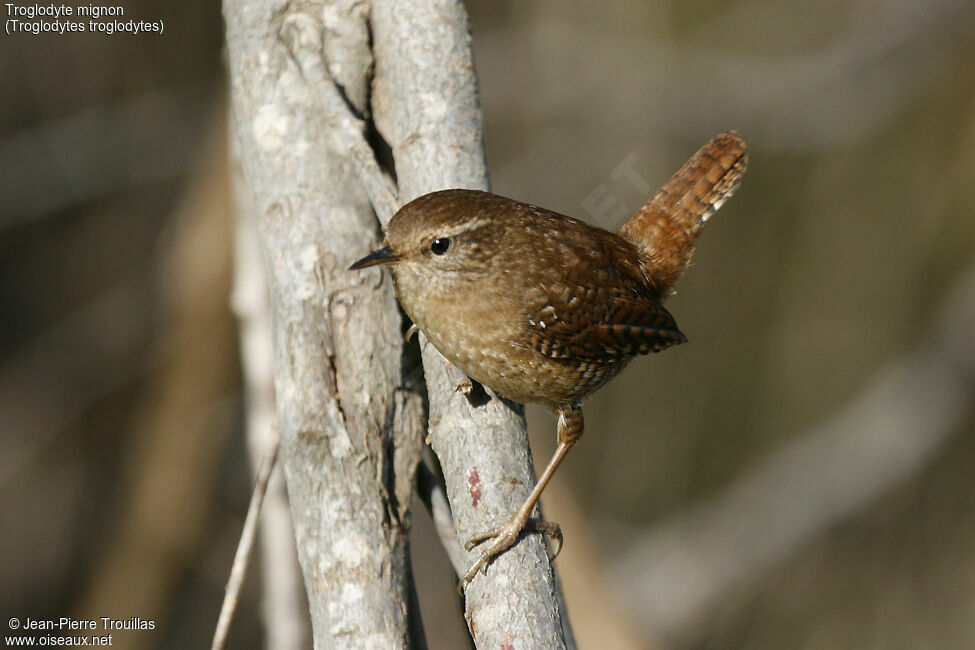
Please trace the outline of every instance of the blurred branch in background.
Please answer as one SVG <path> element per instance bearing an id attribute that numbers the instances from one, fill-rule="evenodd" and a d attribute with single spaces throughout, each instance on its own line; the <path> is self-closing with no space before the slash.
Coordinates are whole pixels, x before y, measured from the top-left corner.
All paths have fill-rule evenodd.
<path id="1" fill-rule="evenodd" d="M 89 567 L 88 583 L 83 590 L 73 614 L 84 618 L 137 616 L 157 621 L 156 625 L 166 629 L 169 601 L 200 537 L 211 504 L 200 496 L 210 493 L 220 455 L 238 404 L 234 398 L 233 329 L 226 298 L 230 289 L 230 217 L 223 119 L 217 119 L 211 127 L 204 165 L 177 206 L 171 242 L 161 250 L 161 285 L 164 289 L 161 366 L 151 383 L 136 416 L 126 455 L 123 483 L 119 488 L 118 520 L 104 532 L 109 536 Z M 138 631 L 120 631 L 113 642 L 129 649 L 150 643 L 151 638 Z"/>
<path id="2" fill-rule="evenodd" d="M 153 288 L 149 275 L 133 275 L 124 279 L 85 306 L 40 334 L 0 368 L 0 406 L 5 432 L 4 453 L 0 454 L 0 489 L 8 489 L 30 472 L 32 463 L 91 405 L 134 380 L 145 371 L 144 367 L 131 363 L 131 355 L 148 341 L 150 315 L 141 309 L 141 297 Z"/>
<path id="3" fill-rule="evenodd" d="M 271 315 L 266 274 L 257 225 L 256 205 L 239 166 L 234 165 L 232 177 L 236 217 L 232 306 L 238 319 L 240 348 L 244 381 L 247 447 L 252 469 L 256 472 L 268 448 L 278 445 L 274 385 Z M 261 598 L 266 650 L 298 650 L 312 647 L 309 610 L 297 553 L 295 535 L 283 472 L 279 462 L 274 469 L 268 484 L 260 520 Z M 238 160 L 235 140 L 231 144 L 232 160 Z"/>
<path id="4" fill-rule="evenodd" d="M 75 113 L 8 136 L 0 142 L 0 194 L 4 199 L 0 209 L 0 230 L 39 218 L 138 186 L 180 178 L 195 161 L 205 126 L 200 110 L 214 98 L 213 84 L 153 90 L 112 105 L 88 107 Z"/>
<path id="5" fill-rule="evenodd" d="M 715 4 L 700 13 L 701 19 L 686 31 L 668 29 L 668 3 L 655 4 L 655 20 L 646 22 L 646 31 L 620 34 L 574 18 L 571 12 L 531 11 L 510 30 L 478 35 L 488 74 L 505 75 L 491 66 L 506 60 L 513 42 L 530 39 L 548 64 L 543 78 L 528 82 L 546 88 L 526 103 L 520 80 L 498 85 L 494 99 L 500 116 L 526 113 L 533 122 L 573 115 L 590 130 L 610 129 L 620 123 L 653 134 L 696 141 L 703 135 L 736 127 L 767 152 L 820 150 L 858 141 L 889 125 L 892 120 L 925 98 L 925 91 L 971 38 L 969 26 L 975 18 L 975 6 L 967 0 L 936 0 L 921 3 L 868 0 L 829 3 L 807 13 L 795 4 L 767 0 Z M 599 112 L 592 111 L 592 97 L 617 97 L 616 76 L 629 76 L 633 102 L 604 101 Z M 547 53 L 564 49 L 566 43 L 586 43 L 585 56 L 549 57 Z M 549 79 L 573 78 L 575 83 L 550 83 Z"/>
<path id="6" fill-rule="evenodd" d="M 706 631 L 713 604 L 733 586 L 758 579 L 768 569 L 837 522 L 854 515 L 895 486 L 917 473 L 948 438 L 959 433 L 959 426 L 972 407 L 975 372 L 975 268 L 969 267 L 940 311 L 930 332 L 915 350 L 888 365 L 844 409 L 759 462 L 719 496 L 648 529 L 641 540 L 626 551 L 613 568 L 614 582 L 625 595 L 635 619 L 643 624 L 646 633 L 685 643 Z"/>
<path id="7" fill-rule="evenodd" d="M 571 543 L 565 544 L 557 559 L 560 569 L 560 577 L 568 600 L 568 610 L 572 616 L 573 630 L 579 648 L 604 648 L 608 650 L 657 650 L 668 647 L 659 644 L 655 632 L 639 624 L 627 602 L 631 595 L 619 589 L 607 558 L 615 557 L 619 543 L 615 542 L 607 549 L 606 538 L 595 524 L 599 516 L 587 515 L 579 505 L 579 500 L 568 486 L 556 482 L 546 490 L 546 513 L 567 531 L 571 531 Z"/>
<path id="8" fill-rule="evenodd" d="M 860 140 L 881 129 L 923 97 L 923 90 L 957 51 L 958 42 L 966 38 L 964 31 L 954 26 L 974 19 L 972 3 L 967 0 L 934 0 L 921 3 L 865 0 L 837 5 L 837 11 L 810 12 L 808 21 L 795 22 L 795 6 L 773 0 L 759 0 L 734 4 L 697 29 L 682 43 L 663 44 L 656 56 L 662 61 L 681 59 L 681 75 L 664 77 L 657 89 L 665 99 L 653 114 L 668 131 L 676 127 L 687 136 L 723 128 L 734 123 L 761 142 L 766 151 L 784 150 L 803 151 L 834 147 Z M 751 25 L 764 25 L 782 32 L 789 23 L 810 32 L 836 20 L 843 15 L 841 25 L 819 48 L 783 56 L 710 49 L 704 44 L 713 41 L 732 43 L 727 35 L 748 32 Z M 701 110 L 708 98 L 720 98 L 721 111 Z"/>
<path id="9" fill-rule="evenodd" d="M 75 527 L 86 501 L 85 449 L 71 431 L 92 407 L 136 382 L 148 369 L 137 361 L 152 333 L 150 314 L 142 310 L 144 295 L 152 289 L 148 274 L 137 274 L 119 281 L 97 298 L 53 325 L 12 356 L 0 369 L 0 420 L 2 424 L 0 463 L 0 493 L 3 497 L 4 535 L 3 551 L 8 560 L 0 563 L 0 580 L 7 598 L 21 604 L 38 595 L 49 599 L 55 585 L 64 585 L 70 576 L 76 547 L 60 542 L 81 537 Z"/>

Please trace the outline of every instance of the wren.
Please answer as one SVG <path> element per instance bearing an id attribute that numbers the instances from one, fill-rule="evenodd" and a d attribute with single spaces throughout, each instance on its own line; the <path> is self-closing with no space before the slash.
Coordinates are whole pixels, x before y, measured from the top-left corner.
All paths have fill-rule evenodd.
<path id="1" fill-rule="evenodd" d="M 687 341 L 663 303 L 690 260 L 694 242 L 708 219 L 736 191 L 747 164 L 746 143 L 733 131 L 717 136 L 697 152 L 616 234 L 561 214 L 485 192 L 455 189 L 425 194 L 402 207 L 389 221 L 384 246 L 351 265 L 352 270 L 388 264 L 399 301 L 413 323 L 448 361 L 471 378 L 512 401 L 543 403 L 558 414 L 557 448 L 529 497 L 505 525 L 471 538 L 466 548 L 491 540 L 460 582 L 462 589 L 496 556 L 511 546 L 526 527 L 561 535 L 556 524 L 529 521 L 532 509 L 563 459 L 584 432 L 581 401 L 615 377 L 635 356 L 655 352 Z"/>

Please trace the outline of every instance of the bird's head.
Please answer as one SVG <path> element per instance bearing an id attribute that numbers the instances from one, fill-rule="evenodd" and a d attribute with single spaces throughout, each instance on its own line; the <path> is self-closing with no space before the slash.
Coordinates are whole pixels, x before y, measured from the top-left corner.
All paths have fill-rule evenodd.
<path id="1" fill-rule="evenodd" d="M 493 251 L 497 248 L 499 229 L 496 217 L 498 206 L 494 205 L 500 197 L 472 190 L 445 190 L 424 195 L 402 207 L 389 222 L 383 246 L 354 263 L 349 269 L 357 270 L 379 265 L 389 265 L 401 300 L 409 313 L 409 303 L 414 295 L 429 292 L 444 292 L 470 288 L 470 283 L 489 271 Z"/>

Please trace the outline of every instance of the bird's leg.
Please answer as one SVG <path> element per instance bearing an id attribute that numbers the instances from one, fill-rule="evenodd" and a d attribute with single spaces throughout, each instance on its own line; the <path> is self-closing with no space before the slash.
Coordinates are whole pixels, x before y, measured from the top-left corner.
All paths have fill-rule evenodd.
<path id="1" fill-rule="evenodd" d="M 479 558 L 465 574 L 458 585 L 458 590 L 463 591 L 479 570 L 486 573 L 487 566 L 494 557 L 506 550 L 515 542 L 522 530 L 528 528 L 546 533 L 556 540 L 556 549 L 552 559 L 558 554 L 562 545 L 562 537 L 559 525 L 551 522 L 530 522 L 530 515 L 541 494 L 570 449 L 581 436 L 583 431 L 583 418 L 580 406 L 558 408 L 557 448 L 530 495 L 518 510 L 505 525 L 472 537 L 465 545 L 465 550 L 470 550 L 479 543 L 489 540 L 494 540 L 482 552 Z"/>

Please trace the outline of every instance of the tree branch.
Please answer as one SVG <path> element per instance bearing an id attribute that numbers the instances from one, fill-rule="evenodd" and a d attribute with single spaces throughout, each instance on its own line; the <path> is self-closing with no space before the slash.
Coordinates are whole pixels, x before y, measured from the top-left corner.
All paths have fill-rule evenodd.
<path id="1" fill-rule="evenodd" d="M 488 188 L 488 181 L 483 149 L 481 119 L 467 17 L 461 3 L 412 2 L 408 4 L 388 0 L 376 0 L 372 6 L 372 29 L 376 62 L 374 117 L 378 130 L 392 148 L 402 203 L 424 193 L 445 188 Z M 421 337 L 421 349 L 429 395 L 430 437 L 444 471 L 455 529 L 462 540 L 504 522 L 522 503 L 535 482 L 522 407 L 493 398 L 486 405 L 474 407 L 455 389 L 442 356 Z M 557 601 L 557 586 L 542 535 L 527 535 L 490 565 L 486 574 L 476 577 L 466 591 L 466 619 L 478 647 L 565 647 L 572 634 L 563 632 L 564 620 Z M 475 560 L 477 552 L 465 554 L 468 567 Z"/>
<path id="2" fill-rule="evenodd" d="M 300 62 L 311 56 L 325 57 L 327 40 L 340 33 L 348 53 L 337 76 L 350 106 L 363 113 L 369 68 L 368 28 L 359 3 L 297 3 L 230 0 L 224 1 L 236 133 L 243 172 L 255 199 L 272 306 L 276 397 L 283 461 L 316 647 L 406 647 L 413 641 L 406 616 L 410 607 L 406 499 L 402 498 L 403 485 L 409 485 L 420 450 L 419 431 L 402 427 L 402 409 L 414 403 L 396 390 L 403 377 L 399 314 L 389 283 L 377 285 L 374 277 L 345 271 L 357 252 L 374 247 L 379 239 L 372 210 L 346 160 L 347 151 L 336 151 L 333 130 L 338 123 L 322 100 L 321 79 L 305 77 Z"/>

